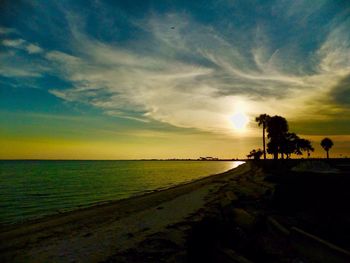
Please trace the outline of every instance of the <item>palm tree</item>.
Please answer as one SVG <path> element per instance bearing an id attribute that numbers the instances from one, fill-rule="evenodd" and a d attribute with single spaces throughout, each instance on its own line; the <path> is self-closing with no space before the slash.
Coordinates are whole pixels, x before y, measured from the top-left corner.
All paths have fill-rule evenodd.
<path id="1" fill-rule="evenodd" d="M 280 146 L 280 152 L 282 155 L 285 154 L 287 159 L 289 159 L 291 155 L 291 154 L 295 153 L 298 154 L 297 151 L 297 145 L 299 138 L 300 140 L 299 136 L 294 133 L 287 132 L 282 140 L 282 142 Z"/>
<path id="2" fill-rule="evenodd" d="M 286 119 L 280 116 L 272 116 L 274 117 L 269 117 L 267 125 L 267 129 L 268 137 L 270 140 L 267 151 L 272 154 L 274 155 L 274 160 L 278 159 L 278 154 L 280 151 L 282 159 L 283 157 L 283 145 L 286 135 L 288 131 L 288 123 Z"/>
<path id="3" fill-rule="evenodd" d="M 313 153 L 314 149 L 310 141 L 306 139 L 300 137 L 294 133 L 288 133 L 287 134 L 287 143 L 289 143 L 289 147 L 290 153 L 293 153 L 297 155 L 301 155 L 304 153 L 302 152 L 307 152 L 307 156 L 309 157 L 310 155 L 310 151 L 312 151 Z M 288 137 L 289 134 L 292 135 Z M 288 140 L 289 138 L 289 142 Z"/>
<path id="4" fill-rule="evenodd" d="M 269 121 L 270 116 L 266 114 L 261 114 L 255 119 L 258 124 L 258 126 L 261 126 L 262 124 L 263 132 L 263 150 L 264 160 L 266 160 L 266 148 L 265 135 L 265 131 L 267 127 L 268 119 Z"/>
<path id="5" fill-rule="evenodd" d="M 301 155 L 304 153 L 302 152 L 307 152 L 309 158 L 310 152 L 310 151 L 314 151 L 314 148 L 312 146 L 310 141 L 306 139 L 300 138 L 297 134 L 288 132 L 286 132 L 283 139 L 282 140 L 279 151 L 281 154 L 285 154 L 288 160 L 290 158 L 291 154 Z"/>
<path id="6" fill-rule="evenodd" d="M 252 156 L 254 160 L 260 160 L 260 159 L 263 154 L 262 150 L 260 149 L 257 150 L 253 149 L 247 156 L 249 160 Z"/>
<path id="7" fill-rule="evenodd" d="M 296 154 L 301 155 L 302 153 L 302 151 L 306 151 L 309 159 L 310 156 L 310 151 L 314 152 L 314 148 L 312 146 L 311 141 L 307 140 L 308 139 L 299 138 L 297 141 L 297 145 Z"/>
<path id="8" fill-rule="evenodd" d="M 322 148 L 323 147 L 327 154 L 327 159 L 329 159 L 329 150 L 332 148 L 333 144 L 332 140 L 326 137 L 326 138 L 323 139 L 320 144 L 321 144 Z"/>

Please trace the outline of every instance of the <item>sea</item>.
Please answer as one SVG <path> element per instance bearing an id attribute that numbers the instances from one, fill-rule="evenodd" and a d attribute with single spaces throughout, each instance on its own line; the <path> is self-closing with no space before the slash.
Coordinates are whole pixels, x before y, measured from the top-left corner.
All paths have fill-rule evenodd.
<path id="1" fill-rule="evenodd" d="M 36 160 L 34 161 L 0 161 L 0 224 L 5 225 L 23 222 L 30 220 L 94 205 L 144 194 L 150 192 L 168 188 L 180 184 L 196 180 L 207 176 L 224 172 L 237 167 L 243 163 L 239 161 L 162 161 L 158 160 L 116 161 L 48 161 Z"/>

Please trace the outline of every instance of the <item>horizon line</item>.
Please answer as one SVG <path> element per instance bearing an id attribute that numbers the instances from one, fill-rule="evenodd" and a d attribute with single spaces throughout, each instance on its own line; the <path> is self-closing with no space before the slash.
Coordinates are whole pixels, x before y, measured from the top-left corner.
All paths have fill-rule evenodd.
<path id="1" fill-rule="evenodd" d="M 130 159 L 40 159 L 42 158 L 35 159 L 31 159 L 21 158 L 19 159 L 0 159 L 0 161 L 248 161 L 246 160 L 254 161 L 253 159 L 243 158 L 221 158 L 210 160 L 212 159 L 204 159 L 196 158 L 198 159 L 190 158 L 152 158 Z M 309 158 L 298 158 L 282 159 L 278 159 L 281 160 L 327 160 L 327 158 L 323 157 L 313 157 Z M 350 157 L 345 156 L 343 157 L 329 157 L 329 159 L 350 159 Z M 265 160 L 275 160 L 272 158 L 268 158 Z M 261 159 L 257 161 L 264 161 L 264 159 Z"/>

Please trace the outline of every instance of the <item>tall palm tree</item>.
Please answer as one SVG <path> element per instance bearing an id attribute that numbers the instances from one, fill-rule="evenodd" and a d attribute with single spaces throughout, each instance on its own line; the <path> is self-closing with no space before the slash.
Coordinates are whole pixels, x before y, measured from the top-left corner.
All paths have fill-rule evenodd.
<path id="1" fill-rule="evenodd" d="M 258 126 L 261 126 L 262 124 L 263 132 L 263 150 L 264 160 L 266 160 L 266 146 L 265 137 L 265 133 L 267 126 L 268 121 L 270 117 L 269 115 L 265 114 L 261 114 L 255 119 L 258 124 Z"/>
<path id="2" fill-rule="evenodd" d="M 327 154 L 327 159 L 329 159 L 329 150 L 332 148 L 333 144 L 332 140 L 326 137 L 326 138 L 323 139 L 320 144 L 321 144 L 322 148 L 323 147 Z"/>

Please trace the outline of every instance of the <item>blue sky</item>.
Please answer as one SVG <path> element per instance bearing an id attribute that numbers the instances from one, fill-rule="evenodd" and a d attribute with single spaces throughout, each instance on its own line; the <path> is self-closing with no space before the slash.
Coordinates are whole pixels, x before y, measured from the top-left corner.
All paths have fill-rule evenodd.
<path id="1" fill-rule="evenodd" d="M 246 1 L 241 0 L 195 1 L 23 1 L 6 1 L 1 5 L 0 32 L 0 109 L 1 131 L 8 149 L 20 140 L 34 145 L 44 138 L 52 144 L 61 140 L 78 141 L 85 145 L 92 141 L 108 143 L 116 147 L 121 144 L 120 138 L 124 138 L 122 150 L 111 151 L 103 158 L 136 158 L 142 155 L 124 154 L 119 152 L 132 152 L 139 146 L 148 148 L 150 157 L 166 157 L 175 152 L 177 156 L 196 157 L 203 152 L 227 158 L 235 145 L 232 140 L 240 141 L 239 155 L 243 156 L 248 149 L 256 147 L 260 133 L 252 119 L 261 113 L 285 116 L 290 122 L 291 129 L 316 141 L 320 136 L 331 135 L 339 142 L 339 154 L 350 145 L 349 83 L 350 73 L 350 5 L 348 1 L 300 1 Z M 244 133 L 233 128 L 231 119 L 237 112 L 243 113 L 250 121 Z M 188 143 L 202 145 L 209 140 L 216 141 L 220 138 L 229 141 L 230 148 L 223 149 L 221 144 L 214 148 L 210 145 L 199 147 L 198 151 L 186 149 Z M 46 151 L 43 145 L 34 156 L 44 158 Z M 19 149 L 9 157 L 23 156 L 23 150 Z M 73 149 L 79 154 L 79 146 L 73 145 L 65 150 Z M 118 139 L 104 134 L 118 132 Z M 97 128 L 89 133 L 89 126 Z M 136 143 L 135 149 L 129 145 Z M 177 141 L 169 143 L 169 139 Z"/>

